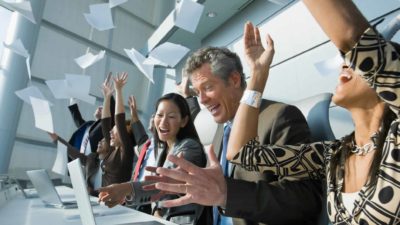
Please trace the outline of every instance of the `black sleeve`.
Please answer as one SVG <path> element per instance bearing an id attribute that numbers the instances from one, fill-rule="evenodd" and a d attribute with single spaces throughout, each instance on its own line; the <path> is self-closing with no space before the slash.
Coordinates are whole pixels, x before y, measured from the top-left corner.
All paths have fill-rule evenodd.
<path id="1" fill-rule="evenodd" d="M 77 104 L 75 104 L 68 106 L 68 107 L 74 122 L 76 126 L 76 127 L 80 127 L 81 126 L 86 122 L 82 117 L 81 112 L 80 114 L 79 108 Z"/>
<path id="2" fill-rule="evenodd" d="M 139 119 L 137 122 L 131 122 L 131 129 L 134 137 L 134 141 L 138 147 L 141 147 L 148 139 L 149 138 L 147 134 L 143 125 Z"/>
<path id="3" fill-rule="evenodd" d="M 70 144 L 64 139 L 62 137 L 58 136 L 58 141 L 67 147 L 67 153 L 69 157 L 73 160 L 77 158 L 79 158 L 84 165 L 85 165 L 87 157 L 87 156 L 79 152 L 81 151 Z"/>
<path id="4" fill-rule="evenodd" d="M 128 133 L 127 129 L 125 125 L 125 113 L 120 113 L 115 115 L 115 121 L 118 132 L 119 133 L 123 148 L 123 151 L 121 151 L 121 159 L 124 159 L 125 157 L 130 158 L 128 157 L 133 157 L 133 153 L 134 151 L 132 142 L 131 138 Z"/>
<path id="5" fill-rule="evenodd" d="M 186 100 L 189 106 L 191 116 L 192 120 L 193 122 L 200 111 L 200 106 L 198 102 L 196 97 L 192 96 L 191 97 L 187 97 Z"/>
<path id="6" fill-rule="evenodd" d="M 316 221 L 319 217 L 323 209 L 322 204 L 323 194 L 322 190 L 323 188 L 322 181 L 312 180 L 301 180 L 291 181 L 281 180 L 283 181 L 269 183 L 265 181 L 251 182 L 227 178 L 227 200 L 225 214 L 226 216 L 242 218 L 252 221 L 262 222 L 270 225 L 279 224 L 313 224 L 306 221 Z"/>

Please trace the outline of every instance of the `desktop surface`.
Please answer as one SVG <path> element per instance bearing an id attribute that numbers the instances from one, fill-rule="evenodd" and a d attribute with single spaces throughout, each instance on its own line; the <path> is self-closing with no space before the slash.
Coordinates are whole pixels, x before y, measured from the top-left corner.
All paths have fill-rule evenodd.
<path id="1" fill-rule="evenodd" d="M 39 199 L 25 199 L 22 195 L 22 193 L 18 193 L 16 196 L 0 208 L 1 225 L 55 225 L 81 225 L 81 222 L 78 209 L 67 209 L 49 208 Z M 117 206 L 110 209 L 106 206 L 101 204 L 102 205 L 93 206 L 93 210 L 98 224 L 117 224 L 126 225 L 130 224 L 135 225 L 158 225 L 162 224 L 167 225 L 174 225 L 174 223 L 160 219 L 144 213 L 122 206 Z M 61 197 L 68 197 L 72 196 L 74 192 L 71 188 L 64 186 L 57 186 L 56 188 Z M 91 196 L 91 200 L 96 200 L 97 199 Z"/>

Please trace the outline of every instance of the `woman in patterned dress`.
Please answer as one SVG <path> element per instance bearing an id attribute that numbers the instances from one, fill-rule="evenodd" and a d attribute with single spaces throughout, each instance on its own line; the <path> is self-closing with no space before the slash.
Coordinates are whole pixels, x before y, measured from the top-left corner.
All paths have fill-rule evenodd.
<path id="1" fill-rule="evenodd" d="M 322 142 L 292 146 L 283 146 L 261 145 L 257 140 L 258 109 L 242 102 L 236 115 L 231 133 L 227 157 L 233 163 L 238 164 L 249 170 L 264 171 L 272 171 L 282 177 L 308 177 L 327 180 L 327 199 L 328 215 L 333 224 L 400 224 L 400 121 L 399 117 L 400 99 L 400 70 L 399 51 L 397 44 L 386 41 L 366 20 L 350 0 L 304 0 L 305 4 L 332 41 L 342 53 L 345 60 L 339 78 L 339 82 L 332 100 L 337 105 L 346 109 L 351 113 L 355 126 L 355 131 L 342 139 L 330 142 Z M 245 29 L 245 53 L 247 58 L 257 60 L 250 65 L 252 75 L 247 87 L 249 91 L 263 92 L 268 76 L 268 72 L 274 52 L 272 39 L 267 35 L 268 48 L 263 49 L 258 29 L 248 22 Z"/>

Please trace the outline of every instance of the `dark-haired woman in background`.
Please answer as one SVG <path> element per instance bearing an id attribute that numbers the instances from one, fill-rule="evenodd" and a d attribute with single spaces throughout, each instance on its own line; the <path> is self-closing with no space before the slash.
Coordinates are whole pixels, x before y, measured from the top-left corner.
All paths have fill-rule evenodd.
<path id="1" fill-rule="evenodd" d="M 176 166 L 165 159 L 168 154 L 176 155 L 180 154 L 187 160 L 198 166 L 203 167 L 206 165 L 206 156 L 191 118 L 189 106 L 183 97 L 174 93 L 163 95 L 156 103 L 156 112 L 154 118 L 154 140 L 155 152 L 157 159 L 157 165 L 168 168 L 172 168 Z M 159 192 L 157 191 L 147 191 L 143 190 L 143 186 L 150 183 L 137 181 L 139 182 L 131 182 L 113 185 L 99 189 L 100 192 L 99 197 L 107 206 L 112 207 L 126 200 L 127 203 L 136 205 L 147 204 L 151 201 L 151 197 Z M 180 224 L 194 224 L 198 218 L 202 207 L 198 205 L 191 204 L 184 206 L 172 208 L 160 208 L 156 206 L 154 210 L 154 215 L 166 218 L 172 217 L 171 221 Z M 173 215 L 183 212 L 193 212 L 186 216 L 179 216 L 173 217 Z M 179 195 L 165 195 L 162 199 L 170 199 L 177 198 Z"/>

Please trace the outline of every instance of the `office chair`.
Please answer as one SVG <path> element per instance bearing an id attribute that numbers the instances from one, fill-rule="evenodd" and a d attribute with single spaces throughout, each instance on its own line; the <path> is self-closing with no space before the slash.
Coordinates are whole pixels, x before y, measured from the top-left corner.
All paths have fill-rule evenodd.
<path id="1" fill-rule="evenodd" d="M 196 117 L 194 121 L 194 124 L 198 134 L 201 142 L 203 145 L 205 149 L 209 148 L 213 141 L 216 132 L 218 127 L 218 125 L 214 120 L 210 112 L 205 108 L 202 108 Z"/>
<path id="2" fill-rule="evenodd" d="M 320 141 L 335 140 L 335 137 L 331 128 L 329 120 L 329 108 L 331 101 L 333 93 L 321 93 L 292 103 L 292 105 L 298 107 L 303 114 L 309 126 L 312 138 L 312 142 Z M 318 225 L 325 225 L 330 224 L 326 213 L 322 213 L 319 218 Z M 322 180 L 322 184 L 325 185 L 323 195 L 326 196 L 326 182 Z M 327 211 L 325 204 L 322 210 L 325 212 Z M 325 197 L 323 201 L 326 201 Z"/>
<path id="3" fill-rule="evenodd" d="M 335 140 L 335 137 L 331 128 L 329 120 L 329 108 L 331 101 L 332 93 L 321 93 L 292 103 L 292 105 L 298 107 L 303 114 L 309 126 L 312 138 L 312 142 L 326 140 Z"/>

